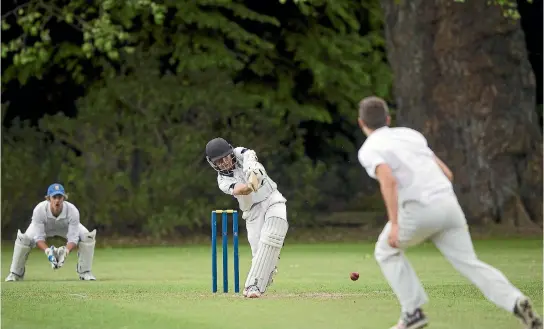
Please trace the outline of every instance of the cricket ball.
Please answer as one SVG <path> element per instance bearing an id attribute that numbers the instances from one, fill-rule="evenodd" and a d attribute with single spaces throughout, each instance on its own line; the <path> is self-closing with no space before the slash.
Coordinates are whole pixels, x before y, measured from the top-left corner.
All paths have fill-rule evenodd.
<path id="1" fill-rule="evenodd" d="M 350 278 L 353 282 L 354 281 L 358 280 L 359 276 L 359 273 L 355 272 L 351 272 L 353 273 L 350 273 Z"/>

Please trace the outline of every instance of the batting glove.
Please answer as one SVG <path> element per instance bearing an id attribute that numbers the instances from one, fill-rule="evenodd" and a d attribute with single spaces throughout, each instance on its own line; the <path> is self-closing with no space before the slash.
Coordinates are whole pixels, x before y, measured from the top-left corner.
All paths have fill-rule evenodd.
<path id="1" fill-rule="evenodd" d="M 57 269 L 58 267 L 58 263 L 55 254 L 55 248 L 53 245 L 45 250 L 45 253 L 47 257 L 49 262 L 50 262 L 53 269 Z"/>

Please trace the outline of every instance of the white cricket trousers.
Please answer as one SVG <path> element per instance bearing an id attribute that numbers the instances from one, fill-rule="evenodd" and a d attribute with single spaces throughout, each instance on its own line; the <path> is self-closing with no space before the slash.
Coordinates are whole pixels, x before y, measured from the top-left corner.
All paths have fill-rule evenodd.
<path id="1" fill-rule="evenodd" d="M 399 237 L 399 249 L 391 247 L 388 243 L 390 224 L 388 222 L 379 237 L 375 247 L 375 257 L 387 281 L 401 304 L 402 312 L 411 312 L 428 302 L 428 297 L 413 268 L 406 257 L 403 250 L 411 246 L 419 244 L 425 240 L 430 239 L 456 270 L 478 287 L 486 298 L 498 306 L 508 311 L 513 312 L 516 300 L 523 295 L 500 271 L 478 259 L 475 253 L 464 213 L 454 194 L 447 195 L 426 205 L 411 201 L 404 204 L 398 209 Z"/>
<path id="2" fill-rule="evenodd" d="M 252 256 L 254 258 L 258 250 L 261 231 L 268 218 L 277 217 L 287 220 L 286 200 L 280 192 L 276 190 L 266 199 L 260 203 L 254 204 L 250 210 L 243 213 L 242 217 L 246 222 L 247 238 L 251 248 Z"/>

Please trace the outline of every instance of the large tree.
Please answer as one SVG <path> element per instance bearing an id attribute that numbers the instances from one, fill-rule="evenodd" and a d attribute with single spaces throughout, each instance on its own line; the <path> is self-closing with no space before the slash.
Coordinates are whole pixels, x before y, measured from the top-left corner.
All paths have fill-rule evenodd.
<path id="1" fill-rule="evenodd" d="M 388 58 L 394 74 L 394 95 L 398 108 L 397 116 L 398 124 L 410 126 L 423 132 L 438 155 L 446 160 L 456 175 L 455 186 L 469 222 L 478 224 L 499 223 L 520 226 L 542 224 L 542 139 L 535 111 L 535 81 L 527 56 L 523 33 L 518 21 L 504 15 L 500 8 L 485 1 L 469 1 L 465 3 L 443 0 L 431 2 L 420 0 L 405 1 L 381 0 L 385 18 Z"/>

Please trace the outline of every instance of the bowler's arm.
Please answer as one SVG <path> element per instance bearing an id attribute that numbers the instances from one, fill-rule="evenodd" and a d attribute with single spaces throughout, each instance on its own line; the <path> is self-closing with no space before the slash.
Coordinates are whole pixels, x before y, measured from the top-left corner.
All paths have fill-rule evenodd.
<path id="1" fill-rule="evenodd" d="M 380 190 L 382 194 L 386 207 L 389 220 L 392 224 L 398 224 L 398 194 L 397 181 L 392 172 L 391 168 L 385 163 L 380 163 L 376 168 L 376 176 L 380 186 Z"/>
<path id="2" fill-rule="evenodd" d="M 434 156 L 435 160 L 438 165 L 443 172 L 446 176 L 452 183 L 453 180 L 453 173 L 443 161 L 435 155 Z"/>
<path id="3" fill-rule="evenodd" d="M 218 175 L 218 183 L 220 190 L 226 194 L 235 196 L 242 195 L 247 195 L 253 192 L 249 186 L 249 185 L 239 182 L 233 177 L 226 176 L 222 175 Z"/>

